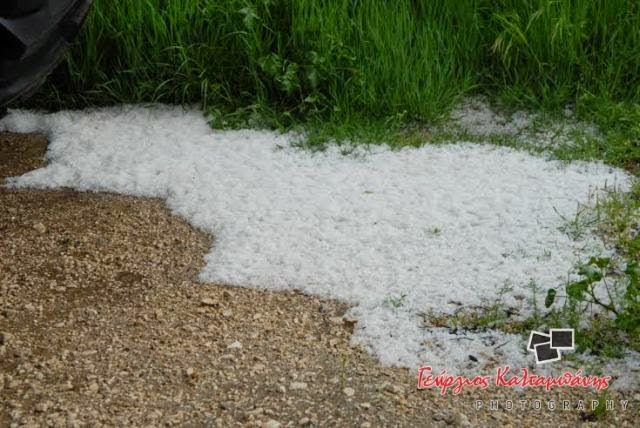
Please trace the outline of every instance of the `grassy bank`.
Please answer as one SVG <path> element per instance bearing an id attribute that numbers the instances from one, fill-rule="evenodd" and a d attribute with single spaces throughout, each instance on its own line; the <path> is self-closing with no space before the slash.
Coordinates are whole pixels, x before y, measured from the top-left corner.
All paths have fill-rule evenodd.
<path id="1" fill-rule="evenodd" d="M 71 54 L 35 102 L 50 107 L 156 101 L 175 103 L 200 103 L 214 110 L 219 117 L 246 117 L 257 113 L 280 122 L 317 117 L 347 121 L 357 117 L 433 120 L 445 113 L 462 95 L 475 91 L 518 106 L 557 109 L 570 103 L 586 114 L 593 114 L 595 106 L 637 103 L 640 96 L 640 7 L 634 0 L 513 1 L 473 0 L 462 2 L 402 0 L 391 2 L 287 0 L 126 0 L 117 3 L 97 0 L 82 35 Z"/>

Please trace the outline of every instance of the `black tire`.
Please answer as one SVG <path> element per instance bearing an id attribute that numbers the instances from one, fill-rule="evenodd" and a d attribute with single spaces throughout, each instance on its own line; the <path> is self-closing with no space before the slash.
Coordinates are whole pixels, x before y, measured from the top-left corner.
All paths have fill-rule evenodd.
<path id="1" fill-rule="evenodd" d="M 70 43 L 78 33 L 87 14 L 92 0 L 38 0 L 41 6 L 38 10 L 35 0 L 12 0 L 8 3 L 20 3 L 21 14 L 30 9 L 28 14 L 7 18 L 0 16 L 0 84 L 0 108 L 15 100 L 26 97 L 34 93 L 58 64 L 62 61 Z"/>
<path id="2" fill-rule="evenodd" d="M 26 15 L 34 12 L 38 10 L 43 7 L 47 0 L 3 0 L 0 6 L 0 17 L 8 18 L 9 17 L 17 17 Z"/>

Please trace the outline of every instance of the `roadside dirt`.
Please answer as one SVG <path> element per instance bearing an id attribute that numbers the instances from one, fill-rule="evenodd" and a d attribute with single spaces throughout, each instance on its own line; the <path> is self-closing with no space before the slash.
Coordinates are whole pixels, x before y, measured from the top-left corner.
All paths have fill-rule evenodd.
<path id="1" fill-rule="evenodd" d="M 594 419 L 590 411 L 546 409 L 549 400 L 591 401 L 597 394 L 575 391 L 546 392 L 542 391 L 468 390 L 458 396 L 441 397 L 436 390 L 416 390 L 416 372 L 381 366 L 361 348 L 349 346 L 353 324 L 342 319 L 346 305 L 292 292 L 275 292 L 200 283 L 195 279 L 213 239 L 170 214 L 161 201 L 106 194 L 0 188 L 0 426 L 200 425 L 211 426 L 479 426 L 543 426 L 574 425 Z M 19 174 L 41 166 L 47 140 L 36 134 L 23 135 L 0 133 L 0 178 Z M 616 411 L 608 411 L 600 423 L 618 426 L 638 426 L 638 399 L 613 393 L 608 398 L 616 401 Z M 489 411 L 489 400 L 514 400 L 515 410 Z M 630 399 L 627 411 L 619 409 L 618 399 Z M 542 410 L 534 410 L 532 400 L 542 400 Z M 474 400 L 484 400 L 483 408 L 476 412 Z M 520 410 L 519 400 L 529 400 L 526 410 Z"/>

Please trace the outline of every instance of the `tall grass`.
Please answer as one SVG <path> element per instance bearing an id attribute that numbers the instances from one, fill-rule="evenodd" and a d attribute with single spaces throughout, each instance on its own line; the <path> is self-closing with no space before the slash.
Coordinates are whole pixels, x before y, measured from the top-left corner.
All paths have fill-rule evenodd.
<path id="1" fill-rule="evenodd" d="M 613 99 L 637 102 L 640 96 L 640 2 L 624 0 L 589 1 L 575 0 L 560 1 L 542 0 L 519 1 L 515 0 L 502 0 L 498 8 L 491 11 L 487 27 L 491 34 L 489 38 L 491 55 L 486 69 L 491 82 L 514 100 L 521 99 L 523 103 L 537 103 L 548 106 L 557 106 L 568 101 L 580 101 L 581 97 L 601 96 Z"/>
<path id="2" fill-rule="evenodd" d="M 275 117 L 295 120 L 316 117 L 346 120 L 355 116 L 431 120 L 445 113 L 458 98 L 471 91 L 483 92 L 509 103 L 554 109 L 570 103 L 591 112 L 601 109 L 603 103 L 633 105 L 640 99 L 640 4 L 635 0 L 468 0 L 456 2 L 443 0 L 325 0 L 96 0 L 85 27 L 67 60 L 34 102 L 47 107 L 154 101 L 177 103 L 202 103 L 221 118 L 257 112 L 272 112 Z"/>

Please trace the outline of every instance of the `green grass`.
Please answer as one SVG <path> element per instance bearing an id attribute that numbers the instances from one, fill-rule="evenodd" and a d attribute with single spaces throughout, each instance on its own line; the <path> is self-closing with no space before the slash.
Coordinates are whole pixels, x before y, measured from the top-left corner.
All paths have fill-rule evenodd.
<path id="1" fill-rule="evenodd" d="M 424 328 L 447 328 L 452 333 L 486 331 L 492 329 L 518 334 L 526 330 L 527 324 L 514 318 L 515 312 L 512 313 L 512 309 L 505 306 L 501 300 L 498 299 L 494 302 L 487 302 L 486 304 L 475 306 L 467 306 L 460 308 L 452 314 L 445 314 L 430 310 L 421 314 Z"/>
<path id="2" fill-rule="evenodd" d="M 161 0 L 110 2 L 98 0 L 65 67 L 58 72 L 40 100 L 45 105 L 78 106 L 119 102 L 160 101 L 174 103 L 197 102 L 229 115 L 256 110 L 277 112 L 280 121 L 318 116 L 344 119 L 355 114 L 381 117 L 406 111 L 408 116 L 432 119 L 444 113 L 461 94 L 471 89 L 479 41 L 469 25 L 479 26 L 476 1 L 454 5 L 443 2 L 425 2 L 421 7 L 408 0 L 393 2 L 319 1 Z"/>
<path id="3" fill-rule="evenodd" d="M 198 103 L 212 111 L 212 123 L 232 126 L 252 121 L 262 125 L 285 127 L 315 119 L 351 124 L 366 116 L 364 123 L 398 117 L 405 121 L 433 121 L 443 116 L 465 93 L 480 92 L 509 105 L 557 110 L 571 103 L 581 115 L 610 126 L 637 106 L 640 95 L 640 5 L 634 0 L 535 0 L 527 1 L 503 0 L 433 1 L 399 0 L 392 2 L 352 0 L 313 1 L 307 0 L 125 0 L 117 2 L 96 0 L 84 29 L 67 60 L 31 105 L 50 108 L 141 102 Z"/>

